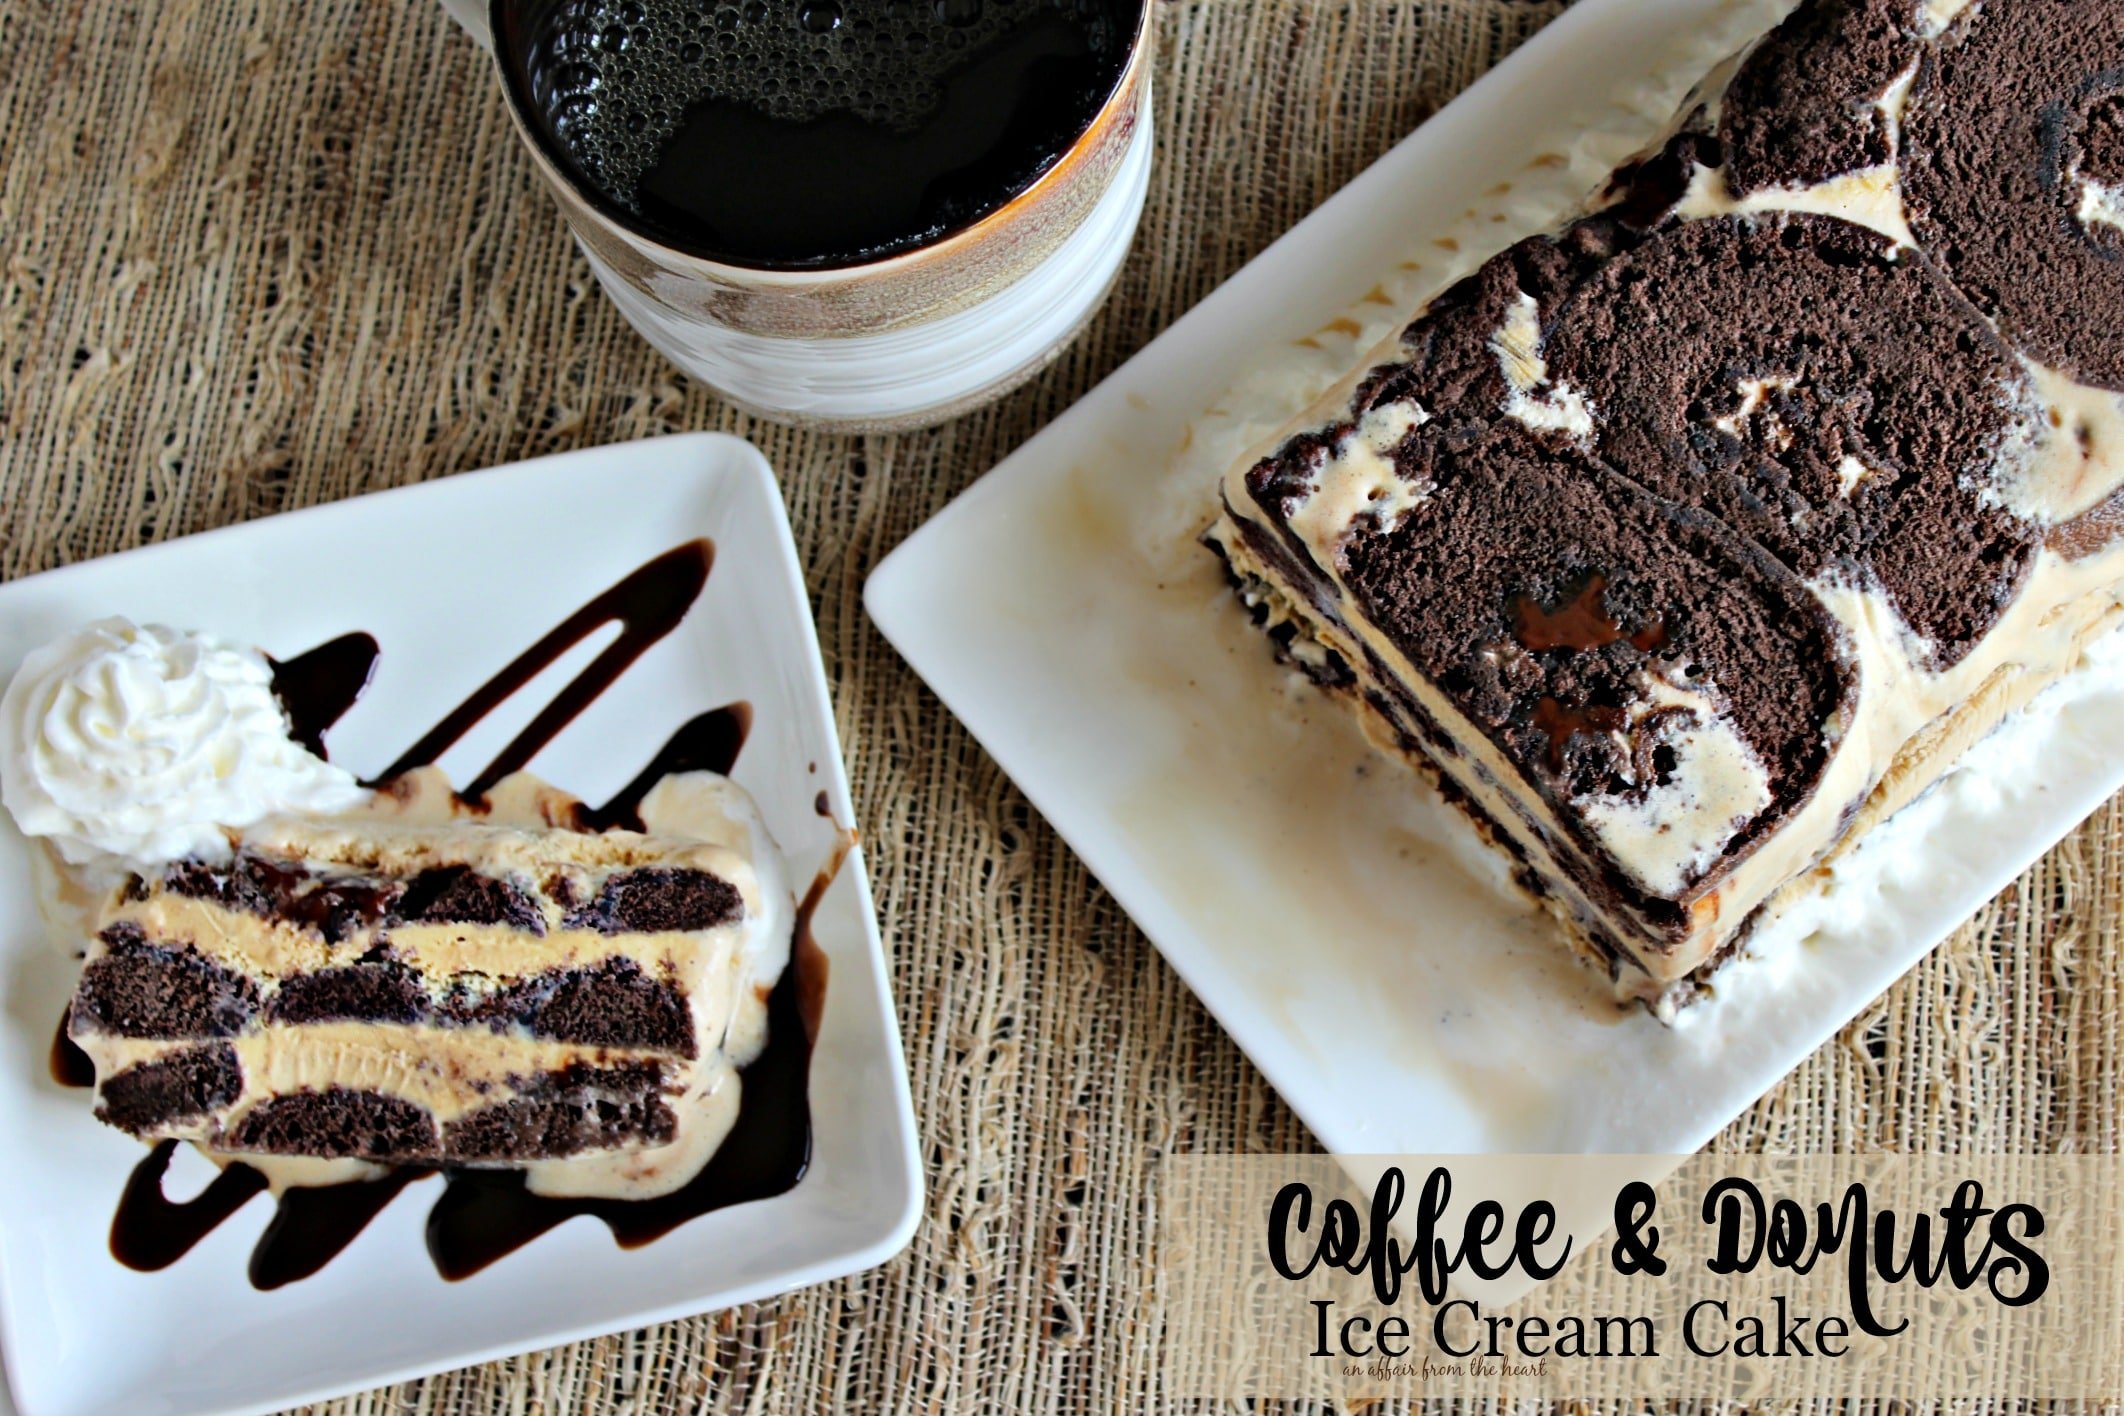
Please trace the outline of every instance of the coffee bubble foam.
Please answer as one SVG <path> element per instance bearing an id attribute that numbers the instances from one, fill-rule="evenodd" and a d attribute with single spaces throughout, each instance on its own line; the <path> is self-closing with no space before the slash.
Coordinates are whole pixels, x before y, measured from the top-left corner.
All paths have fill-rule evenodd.
<path id="1" fill-rule="evenodd" d="M 701 0 L 559 0 L 538 25 L 526 66 L 534 102 L 550 131 L 579 171 L 611 201 L 637 212 L 639 186 L 692 105 L 710 97 L 745 104 L 776 120 L 803 123 L 840 111 L 895 130 L 911 130 L 937 109 L 943 79 L 969 55 L 1043 11 L 1069 16 L 1096 53 L 1110 54 L 1128 41 L 1100 0 L 746 0 L 742 3 L 705 3 Z"/>

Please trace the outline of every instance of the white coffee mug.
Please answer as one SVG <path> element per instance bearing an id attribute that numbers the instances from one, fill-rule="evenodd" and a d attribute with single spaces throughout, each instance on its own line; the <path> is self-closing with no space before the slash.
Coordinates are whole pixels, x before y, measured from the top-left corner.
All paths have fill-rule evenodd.
<path id="1" fill-rule="evenodd" d="M 833 268 L 763 269 L 715 261 L 673 248 L 603 211 L 543 147 L 520 96 L 496 60 L 516 129 L 550 187 L 603 288 L 633 326 L 679 367 L 752 411 L 790 423 L 850 431 L 903 429 L 934 424 L 1002 395 L 1052 360 L 1103 302 L 1130 247 L 1147 192 L 1152 150 L 1147 49 L 1150 3 L 1144 0 L 1121 78 L 1091 123 L 1053 165 L 998 210 L 931 243 L 881 260 Z M 489 51 L 505 0 L 442 0 L 451 16 Z"/>

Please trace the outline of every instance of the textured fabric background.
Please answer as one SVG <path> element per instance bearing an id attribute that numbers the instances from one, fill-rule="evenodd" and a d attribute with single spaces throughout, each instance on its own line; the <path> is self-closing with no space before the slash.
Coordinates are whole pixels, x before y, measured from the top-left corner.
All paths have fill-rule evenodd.
<path id="1" fill-rule="evenodd" d="M 1157 1333 L 1140 1320 L 1154 1158 L 1169 1150 L 1309 1150 L 1310 1138 L 1080 865 L 869 626 L 858 604 L 862 579 L 888 548 L 1562 6 L 1530 0 L 1161 0 L 1156 35 L 1157 169 L 1137 248 L 1112 303 L 1061 361 L 1001 405 L 929 433 L 854 439 L 799 434 L 739 417 L 650 352 L 600 296 L 513 138 L 480 54 L 425 0 L 0 0 L 0 571 L 13 576 L 250 517 L 556 450 L 685 429 L 724 428 L 755 439 L 780 470 L 805 563 L 890 947 L 928 1163 L 928 1216 L 909 1251 L 883 1270 L 751 1307 L 436 1378 L 341 1403 L 336 1412 L 505 1412 L 1138 1410 L 1158 1403 Z M 2118 1149 L 2124 812 L 2115 801 L 1723 1135 L 1726 1148 Z"/>

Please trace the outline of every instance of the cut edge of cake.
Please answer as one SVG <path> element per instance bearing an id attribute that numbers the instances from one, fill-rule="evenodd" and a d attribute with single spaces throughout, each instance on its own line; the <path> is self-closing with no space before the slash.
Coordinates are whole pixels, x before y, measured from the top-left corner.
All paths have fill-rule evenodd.
<path id="1" fill-rule="evenodd" d="M 581 802 L 523 773 L 474 804 L 458 798 L 438 771 L 422 768 L 343 816 L 275 818 L 233 833 L 227 859 L 174 861 L 157 878 L 130 877 L 97 905 L 93 943 L 69 1012 L 69 1034 L 96 1065 L 99 1117 L 144 1139 L 183 1139 L 230 1158 L 523 1167 L 553 1192 L 591 1193 L 623 1171 L 632 1190 L 669 1185 L 710 1155 L 734 1118 L 739 1069 L 765 1045 L 767 992 L 789 959 L 793 901 L 758 812 L 733 784 L 706 772 L 667 777 L 643 799 L 642 830 L 585 831 Z"/>

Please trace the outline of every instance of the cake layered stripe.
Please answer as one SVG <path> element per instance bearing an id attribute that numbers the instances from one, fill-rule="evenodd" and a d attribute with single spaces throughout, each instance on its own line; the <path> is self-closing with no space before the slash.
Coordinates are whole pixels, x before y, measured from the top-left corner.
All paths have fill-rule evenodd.
<path id="1" fill-rule="evenodd" d="M 520 775 L 478 803 L 459 800 L 439 773 L 424 769 L 377 793 L 362 811 L 332 817 L 272 818 L 234 833 L 222 858 L 189 857 L 127 879 L 107 896 L 69 1013 L 69 1034 L 97 1066 L 100 1117 L 141 1137 L 190 1139 L 218 1152 L 420 1164 L 545 1164 L 670 1145 L 685 1116 L 716 1118 L 697 1098 L 730 1085 L 763 1036 L 761 989 L 787 955 L 786 887 L 760 876 L 748 854 L 757 823 L 738 816 L 735 788 L 707 775 L 666 779 L 642 805 L 647 830 L 586 831 L 575 800 Z"/>

